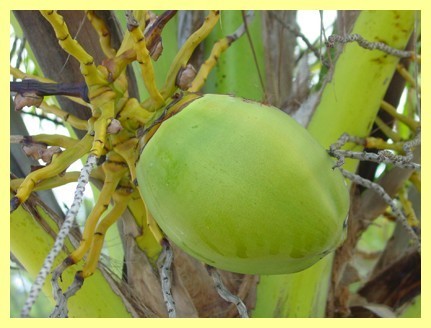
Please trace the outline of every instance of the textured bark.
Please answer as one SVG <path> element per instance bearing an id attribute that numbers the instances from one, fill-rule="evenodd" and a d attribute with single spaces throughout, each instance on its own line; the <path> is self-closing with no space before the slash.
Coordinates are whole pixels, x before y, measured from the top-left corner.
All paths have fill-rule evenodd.
<path id="1" fill-rule="evenodd" d="M 342 35 L 349 34 L 360 11 L 356 10 L 341 10 L 337 12 L 337 24 L 336 22 L 337 33 L 341 34 Z"/>
<path id="2" fill-rule="evenodd" d="M 370 303 L 384 304 L 396 310 L 404 304 L 410 301 L 415 297 L 421 293 L 421 257 L 414 249 L 410 252 L 405 254 L 401 258 L 387 266 L 385 269 L 372 276 L 369 280 L 357 293 L 362 296 Z"/>
<path id="3" fill-rule="evenodd" d="M 295 65 L 295 59 L 294 52 L 296 44 L 296 35 L 289 30 L 273 17 L 275 16 L 289 26 L 296 28 L 296 11 L 263 11 L 263 39 L 265 43 L 266 91 L 267 101 L 278 108 L 285 108 L 292 91 L 293 72 Z"/>

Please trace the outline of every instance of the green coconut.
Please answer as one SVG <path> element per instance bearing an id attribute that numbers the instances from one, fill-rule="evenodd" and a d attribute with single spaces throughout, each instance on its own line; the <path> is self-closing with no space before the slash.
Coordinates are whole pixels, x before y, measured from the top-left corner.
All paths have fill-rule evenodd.
<path id="1" fill-rule="evenodd" d="M 164 121 L 143 149 L 137 167 L 137 176 L 139 189 L 152 215 L 169 239 L 188 254 L 214 267 L 234 272 L 252 274 L 280 274 L 300 271 L 310 266 L 336 248 L 343 239 L 349 203 L 349 195 L 344 179 L 339 171 L 333 168 L 334 162 L 320 144 L 315 141 L 307 131 L 290 117 L 278 109 L 248 100 L 225 95 L 205 95 L 188 104 L 178 113 Z"/>

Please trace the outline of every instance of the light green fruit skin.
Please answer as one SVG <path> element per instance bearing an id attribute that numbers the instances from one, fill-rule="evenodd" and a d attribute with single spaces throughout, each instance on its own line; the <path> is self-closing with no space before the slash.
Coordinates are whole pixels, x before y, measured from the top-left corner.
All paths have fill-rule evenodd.
<path id="1" fill-rule="evenodd" d="M 349 195 L 343 178 L 339 171 L 331 169 L 334 163 L 323 148 L 311 137 L 307 131 L 290 117 L 278 109 L 242 99 L 224 95 L 206 95 L 189 104 L 180 112 L 163 123 L 145 147 L 137 165 L 137 176 L 139 188 L 151 213 L 169 239 L 186 252 L 209 265 L 233 272 L 253 274 L 279 274 L 300 271 L 310 266 L 336 247 L 344 237 L 343 226 L 349 208 Z"/>

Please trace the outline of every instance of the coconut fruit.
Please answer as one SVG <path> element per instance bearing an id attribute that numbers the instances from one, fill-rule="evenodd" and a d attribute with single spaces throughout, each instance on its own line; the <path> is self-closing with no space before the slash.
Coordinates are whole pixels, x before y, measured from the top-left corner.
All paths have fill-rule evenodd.
<path id="1" fill-rule="evenodd" d="M 325 150 L 307 131 L 290 117 L 278 109 L 255 102 L 226 95 L 205 95 L 188 103 L 181 111 L 164 121 L 144 147 L 137 165 L 137 176 L 140 192 L 152 215 L 169 239 L 188 254 L 212 266 L 234 272 L 252 274 L 279 274 L 295 272 L 309 267 L 337 247 L 344 236 L 345 222 L 349 206 L 349 195 L 344 179 L 339 171 L 333 168 L 334 163 Z"/>

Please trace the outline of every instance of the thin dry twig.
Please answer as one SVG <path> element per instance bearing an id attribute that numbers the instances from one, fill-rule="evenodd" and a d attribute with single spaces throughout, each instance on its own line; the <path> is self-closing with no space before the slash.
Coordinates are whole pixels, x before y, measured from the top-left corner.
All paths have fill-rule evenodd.
<path id="1" fill-rule="evenodd" d="M 347 44 L 345 43 L 357 42 L 362 48 L 370 50 L 374 50 L 376 49 L 384 52 L 391 55 L 402 58 L 416 58 L 416 54 L 412 51 L 405 51 L 393 48 L 384 43 L 380 42 L 371 42 L 364 39 L 361 35 L 357 34 L 352 34 L 343 36 L 334 34 L 334 35 L 329 36 L 326 43 L 327 47 L 334 47 L 336 43 Z"/>
<path id="2" fill-rule="evenodd" d="M 340 148 L 348 142 L 350 142 L 361 145 L 365 145 L 365 140 L 366 139 L 352 136 L 346 133 L 344 133 L 337 142 L 331 145 L 329 150 L 329 154 L 337 159 L 336 167 L 340 167 L 344 164 L 344 160 L 346 157 L 365 161 L 369 161 L 379 163 L 392 164 L 397 167 L 409 169 L 420 170 L 422 165 L 412 162 L 413 156 L 412 152 L 413 148 L 420 144 L 420 133 L 417 134 L 415 138 L 407 142 L 403 145 L 403 149 L 406 155 L 397 155 L 388 150 L 382 150 L 377 153 L 365 152 L 357 152 L 349 150 L 341 150 Z"/>
<path id="3" fill-rule="evenodd" d="M 163 296 L 168 314 L 169 318 L 173 318 L 177 317 L 175 302 L 171 292 L 172 280 L 172 270 L 171 268 L 173 260 L 173 252 L 171 246 L 167 240 L 163 240 L 163 249 L 158 259 L 157 264 L 159 270 L 161 282 Z"/>
<path id="4" fill-rule="evenodd" d="M 238 296 L 231 293 L 226 287 L 223 283 L 220 275 L 217 270 L 213 267 L 206 265 L 207 269 L 214 282 L 217 291 L 220 296 L 221 297 L 228 302 L 235 304 L 237 308 L 239 315 L 243 318 L 249 318 L 248 314 L 247 309 L 244 303 Z"/>
<path id="5" fill-rule="evenodd" d="M 344 176 L 356 184 L 361 185 L 376 192 L 391 208 L 394 215 L 399 223 L 405 228 L 411 239 L 415 244 L 419 253 L 421 252 L 421 245 L 419 237 L 414 230 L 409 224 L 407 219 L 402 211 L 398 207 L 396 203 L 380 185 L 378 184 L 363 178 L 340 167 L 338 168 Z"/>
<path id="6" fill-rule="evenodd" d="M 85 188 L 88 183 L 91 171 L 97 166 L 97 157 L 91 154 L 88 158 L 86 163 L 82 169 L 75 192 L 74 200 L 66 216 L 62 226 L 56 238 L 54 245 L 45 259 L 41 269 L 31 288 L 30 292 L 21 312 L 21 317 L 29 317 L 30 311 L 38 296 L 50 271 L 56 256 L 59 254 L 63 247 L 65 240 L 69 234 L 81 204 L 84 198 L 84 194 Z"/>

